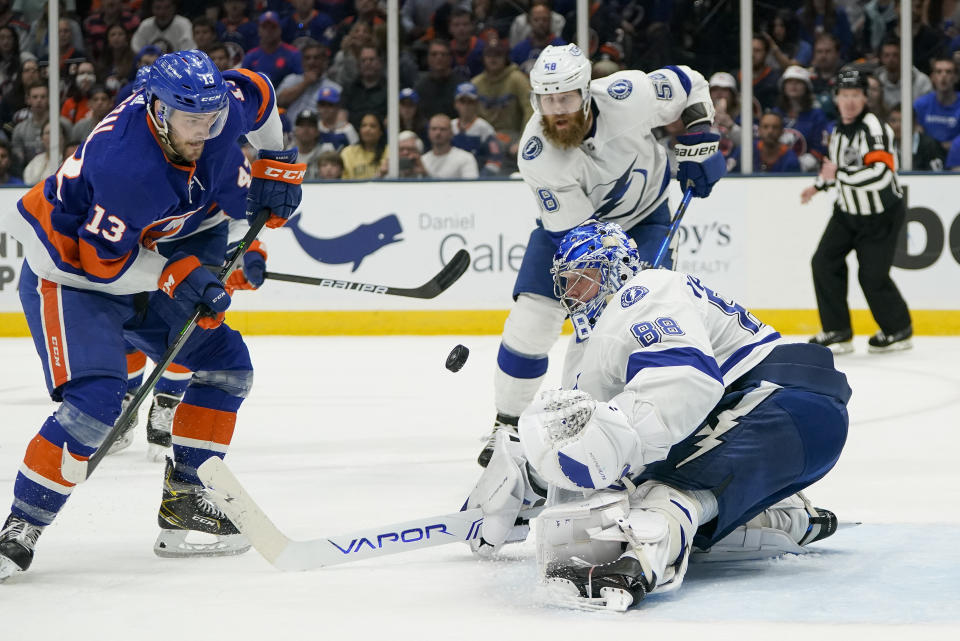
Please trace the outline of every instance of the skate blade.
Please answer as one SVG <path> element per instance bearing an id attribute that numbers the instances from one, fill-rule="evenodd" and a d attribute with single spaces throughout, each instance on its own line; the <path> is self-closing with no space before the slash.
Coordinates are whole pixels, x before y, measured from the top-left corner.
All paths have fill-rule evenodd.
<path id="1" fill-rule="evenodd" d="M 242 554 L 249 550 L 251 545 L 248 539 L 242 534 L 226 535 L 218 535 L 208 534 L 187 530 L 177 530 L 161 529 L 154 546 L 154 551 L 157 556 L 165 558 L 210 557 L 229 556 Z"/>
<path id="2" fill-rule="evenodd" d="M 166 457 L 170 455 L 171 449 L 168 447 L 152 443 L 148 443 L 148 448 L 146 456 L 147 460 L 151 462 L 164 462 Z"/>
<path id="3" fill-rule="evenodd" d="M 855 350 L 854 349 L 852 341 L 846 341 L 848 342 L 835 343 L 829 346 L 828 347 L 834 355 L 843 355 L 851 353 Z"/>
<path id="4" fill-rule="evenodd" d="M 897 342 L 885 347 L 880 347 L 868 346 L 868 351 L 871 353 L 887 353 L 906 350 L 913 347 L 910 339 L 905 339 L 905 340 Z"/>
<path id="5" fill-rule="evenodd" d="M 570 580 L 557 578 L 546 578 L 543 584 L 549 599 L 553 604 L 577 610 L 591 611 L 624 612 L 633 605 L 633 597 L 627 591 L 614 588 L 602 588 L 600 591 L 601 597 L 583 597 L 576 586 Z"/>
<path id="6" fill-rule="evenodd" d="M 15 574 L 22 571 L 18 565 L 5 556 L 0 556 L 0 584 Z"/>
<path id="7" fill-rule="evenodd" d="M 133 439 L 133 435 L 129 433 L 120 437 L 112 444 L 108 450 L 107 455 L 111 455 L 127 449 L 132 445 Z"/>

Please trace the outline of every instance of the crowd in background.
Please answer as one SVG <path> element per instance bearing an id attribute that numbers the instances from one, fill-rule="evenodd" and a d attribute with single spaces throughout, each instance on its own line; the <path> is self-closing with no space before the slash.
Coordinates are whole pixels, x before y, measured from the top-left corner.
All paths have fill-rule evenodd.
<path id="1" fill-rule="evenodd" d="M 289 146 L 297 145 L 310 179 L 370 179 L 387 175 L 386 130 L 387 100 L 385 3 L 377 0 L 60 0 L 61 18 L 56 30 L 60 53 L 60 150 L 49 150 L 48 42 L 47 3 L 42 0 L 0 0 L 0 184 L 33 184 L 52 174 L 106 113 L 131 94 L 136 70 L 169 51 L 199 47 L 223 70 L 242 67 L 267 74 L 275 86 Z M 543 47 L 576 39 L 576 0 L 401 0 L 398 171 L 401 177 L 466 178 L 509 175 L 516 171 L 517 143 L 530 113 L 528 71 Z M 752 127 L 755 141 L 754 172 L 817 172 L 837 113 L 832 101 L 834 79 L 841 68 L 852 65 L 870 72 L 870 108 L 900 133 L 900 63 L 899 0 L 789 0 L 754 4 Z M 624 69 L 652 70 L 670 64 L 686 64 L 708 77 L 729 171 L 740 170 L 739 2 L 735 0 L 608 0 L 590 3 L 590 53 L 596 78 Z M 912 151 L 914 170 L 960 169 L 960 99 L 956 90 L 960 43 L 960 1 L 912 0 L 914 133 L 912 144 L 897 144 Z M 669 146 L 676 126 L 663 127 L 663 143 Z"/>

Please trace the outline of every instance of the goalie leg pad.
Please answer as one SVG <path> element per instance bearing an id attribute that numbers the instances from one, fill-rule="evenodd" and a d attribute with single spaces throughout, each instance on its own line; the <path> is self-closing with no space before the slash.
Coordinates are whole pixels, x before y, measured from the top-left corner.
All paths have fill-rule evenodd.
<path id="1" fill-rule="evenodd" d="M 627 491 L 601 491 L 580 501 L 560 504 L 546 508 L 536 520 L 537 546 L 537 561 L 542 576 L 546 574 L 547 565 L 568 563 L 574 558 L 582 559 L 591 564 L 599 564 L 615 561 L 623 551 L 627 540 L 617 525 L 618 520 L 622 519 L 631 511 Z"/>

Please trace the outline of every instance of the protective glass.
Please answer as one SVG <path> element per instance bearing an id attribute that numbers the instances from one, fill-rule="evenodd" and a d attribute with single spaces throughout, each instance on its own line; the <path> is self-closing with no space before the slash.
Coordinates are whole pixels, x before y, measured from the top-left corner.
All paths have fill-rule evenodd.
<path id="1" fill-rule="evenodd" d="M 162 122 L 181 139 L 187 141 L 193 141 L 208 140 L 214 138 L 222 132 L 229 111 L 228 107 L 215 111 L 199 113 L 181 111 L 161 102 L 158 114 Z"/>
<path id="2" fill-rule="evenodd" d="M 581 109 L 583 104 L 583 97 L 580 90 L 574 90 L 565 92 L 553 94 L 535 94 L 535 98 L 540 112 L 545 115 L 562 115 L 575 113 Z"/>

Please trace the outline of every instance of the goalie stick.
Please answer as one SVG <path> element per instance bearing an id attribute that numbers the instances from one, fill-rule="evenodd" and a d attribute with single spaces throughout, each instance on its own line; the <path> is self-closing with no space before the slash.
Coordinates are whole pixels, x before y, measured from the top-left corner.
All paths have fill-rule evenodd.
<path id="1" fill-rule="evenodd" d="M 379 294 L 427 299 L 434 298 L 447 289 L 460 278 L 470 265 L 471 258 L 467 250 L 461 249 L 453 257 L 439 272 L 423 285 L 413 288 L 403 288 L 330 278 L 312 277 L 272 272 L 265 272 L 265 278 L 280 281 L 321 286 L 330 288 Z"/>
<path id="2" fill-rule="evenodd" d="M 467 542 L 478 538 L 483 520 L 482 510 L 478 508 L 447 514 L 420 518 L 393 524 L 369 528 L 335 536 L 300 541 L 291 539 L 281 532 L 256 503 L 222 459 L 213 456 L 198 467 L 198 476 L 208 490 L 212 500 L 248 539 L 255 549 L 276 568 L 285 571 L 302 571 L 457 542 Z M 536 507 L 521 512 L 520 517 L 528 519 L 539 513 L 542 508 Z"/>

